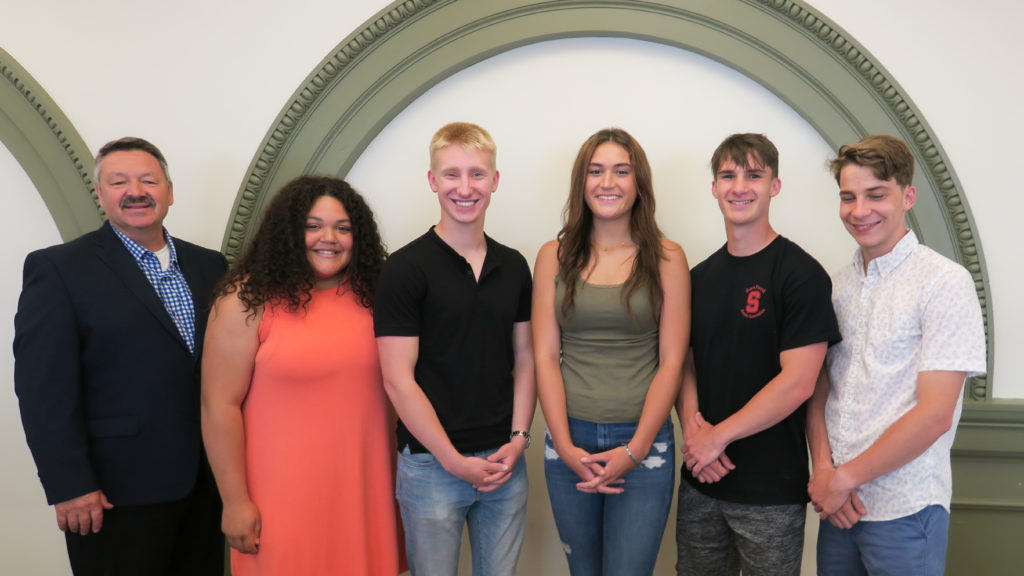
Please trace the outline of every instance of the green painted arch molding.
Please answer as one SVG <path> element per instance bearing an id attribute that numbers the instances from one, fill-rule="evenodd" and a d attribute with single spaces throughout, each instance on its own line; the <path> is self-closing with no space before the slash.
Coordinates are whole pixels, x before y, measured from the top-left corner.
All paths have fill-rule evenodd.
<path id="1" fill-rule="evenodd" d="M 103 216 L 93 189 L 92 180 L 93 158 L 84 142 L 68 119 L 32 76 L 5 51 L 0 48 L 0 139 L 25 171 L 44 201 L 56 224 L 62 239 L 67 241 L 96 228 L 103 222 Z"/>
<path id="2" fill-rule="evenodd" d="M 392 3 L 349 36 L 316 67 L 284 107 L 262 143 L 239 190 L 222 247 L 230 259 L 238 256 L 273 193 L 295 175 L 317 172 L 345 175 L 375 136 L 414 99 L 448 76 L 494 55 L 529 44 L 555 39 L 583 37 L 622 37 L 654 42 L 705 55 L 754 79 L 788 103 L 834 147 L 873 133 L 892 133 L 910 143 L 917 160 L 915 179 L 919 194 L 910 222 L 924 242 L 966 266 L 973 275 L 985 316 L 991 376 L 993 351 L 992 308 L 979 238 L 961 186 L 946 155 L 919 111 L 888 72 L 849 34 L 804 3 L 792 0 L 705 0 L 701 1 L 569 0 L 405 0 Z M 967 396 L 978 400 L 990 397 L 988 377 L 971 379 Z"/>

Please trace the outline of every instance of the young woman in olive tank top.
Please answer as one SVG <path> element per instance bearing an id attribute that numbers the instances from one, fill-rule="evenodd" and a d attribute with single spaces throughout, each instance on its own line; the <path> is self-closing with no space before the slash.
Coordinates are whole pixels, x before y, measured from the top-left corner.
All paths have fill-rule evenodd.
<path id="1" fill-rule="evenodd" d="M 673 495 L 675 462 L 672 426 L 669 416 L 679 390 L 680 377 L 689 335 L 690 293 L 688 265 L 681 246 L 663 238 L 654 218 L 655 206 L 650 168 L 644 150 L 622 129 L 604 129 L 585 141 L 574 163 L 563 228 L 538 254 L 535 270 L 532 319 L 538 391 L 548 430 L 545 440 L 545 474 L 554 517 L 572 574 L 650 575 L 653 571 Z"/>

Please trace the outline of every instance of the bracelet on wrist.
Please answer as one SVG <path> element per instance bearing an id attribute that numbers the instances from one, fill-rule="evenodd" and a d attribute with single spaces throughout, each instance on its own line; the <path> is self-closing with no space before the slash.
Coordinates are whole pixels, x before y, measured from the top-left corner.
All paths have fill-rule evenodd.
<path id="1" fill-rule="evenodd" d="M 526 447 L 529 448 L 531 441 L 531 436 L 529 431 L 519 430 L 513 430 L 510 434 L 509 439 L 510 443 L 515 437 L 519 436 L 523 437 L 526 441 Z"/>
<path id="2" fill-rule="evenodd" d="M 622 444 L 622 446 L 625 450 L 630 459 L 634 462 L 635 465 L 639 465 L 640 462 L 633 453 L 627 443 Z"/>

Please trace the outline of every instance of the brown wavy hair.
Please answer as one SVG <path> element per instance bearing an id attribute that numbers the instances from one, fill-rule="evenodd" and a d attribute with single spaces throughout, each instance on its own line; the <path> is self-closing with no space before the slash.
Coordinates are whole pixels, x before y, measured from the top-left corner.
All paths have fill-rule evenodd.
<path id="1" fill-rule="evenodd" d="M 911 184 L 914 168 L 914 158 L 907 144 L 897 138 L 887 135 L 871 135 L 856 143 L 840 147 L 836 158 L 829 162 L 830 169 L 838 184 L 842 168 L 848 165 L 864 166 L 870 168 L 877 179 L 884 181 L 894 179 L 899 186 L 905 188 Z"/>
<path id="2" fill-rule="evenodd" d="M 305 241 L 305 221 L 312 207 L 320 197 L 330 196 L 341 202 L 350 219 L 353 237 L 352 257 L 345 270 L 346 281 L 364 307 L 372 307 L 379 274 L 387 255 L 371 210 L 362 197 L 346 182 L 338 178 L 325 176 L 300 176 L 285 185 L 273 198 L 267 208 L 257 232 L 250 242 L 244 254 L 231 268 L 215 289 L 215 297 L 237 292 L 246 309 L 252 311 L 270 301 L 281 300 L 293 312 L 306 307 L 310 300 L 315 278 L 314 271 L 308 259 Z"/>
<path id="3" fill-rule="evenodd" d="M 597 146 L 609 142 L 622 146 L 628 152 L 637 191 L 637 196 L 631 211 L 630 224 L 631 234 L 639 246 L 629 279 L 624 286 L 623 299 L 631 318 L 633 314 L 628 300 L 637 289 L 644 287 L 649 291 L 653 310 L 659 310 L 662 297 L 659 263 L 664 258 L 661 240 L 662 234 L 655 219 L 655 202 L 650 165 L 643 149 L 629 133 L 619 128 L 606 128 L 590 136 L 581 147 L 573 165 L 569 196 L 563 212 L 563 226 L 557 237 L 559 243 L 558 252 L 559 276 L 566 287 L 561 307 L 563 315 L 567 317 L 572 313 L 578 280 L 590 262 L 592 252 L 591 237 L 594 216 L 585 200 L 585 184 L 590 163 Z"/>

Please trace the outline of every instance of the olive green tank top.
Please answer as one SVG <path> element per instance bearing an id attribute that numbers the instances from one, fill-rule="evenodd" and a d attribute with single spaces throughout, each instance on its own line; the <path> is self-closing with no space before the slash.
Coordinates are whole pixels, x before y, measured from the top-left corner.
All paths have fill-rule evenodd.
<path id="1" fill-rule="evenodd" d="M 597 423 L 638 422 L 648 389 L 659 366 L 659 325 L 652 308 L 648 291 L 641 286 L 630 296 L 631 317 L 622 299 L 624 285 L 595 285 L 579 280 L 573 308 L 568 319 L 563 317 L 561 305 L 566 291 L 561 279 L 556 277 L 556 313 L 561 331 L 561 371 L 564 383 L 568 416 Z"/>

